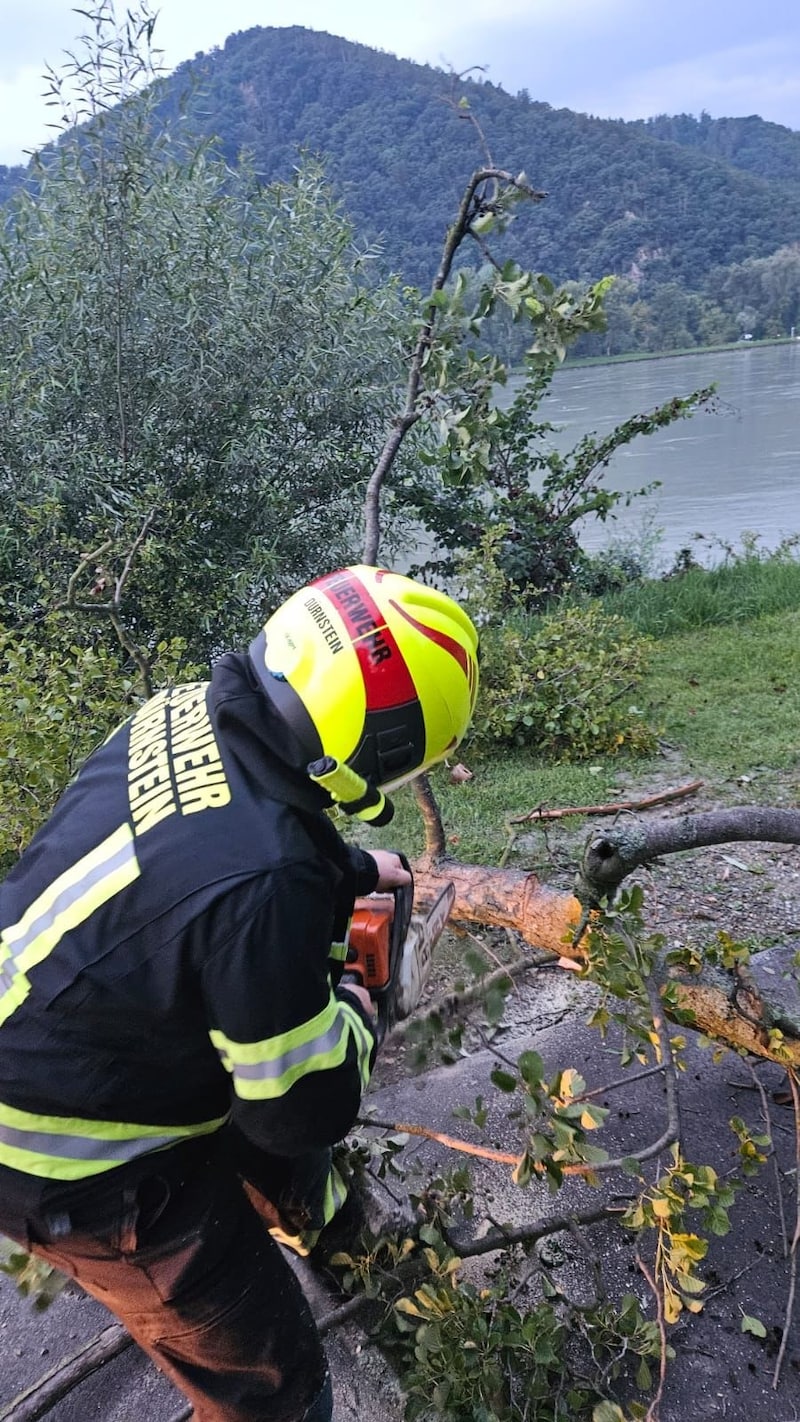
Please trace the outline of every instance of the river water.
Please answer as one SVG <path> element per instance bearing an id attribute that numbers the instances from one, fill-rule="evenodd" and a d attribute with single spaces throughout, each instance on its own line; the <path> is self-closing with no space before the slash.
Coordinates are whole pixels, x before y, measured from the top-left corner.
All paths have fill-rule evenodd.
<path id="1" fill-rule="evenodd" d="M 604 527 L 592 520 L 581 531 L 581 542 L 593 552 L 615 537 L 651 546 L 654 571 L 671 563 L 677 551 L 689 544 L 699 562 L 722 562 L 724 543 L 739 547 L 745 530 L 759 535 L 759 547 L 773 549 L 785 536 L 800 533 L 800 341 L 793 344 L 558 370 L 539 413 L 560 428 L 552 443 L 566 451 L 586 432 L 605 433 L 634 414 L 650 410 L 667 399 L 716 383 L 718 392 L 717 409 L 678 422 L 615 453 L 606 475 L 606 487 L 627 493 L 659 479 L 661 488 L 624 509 Z"/>

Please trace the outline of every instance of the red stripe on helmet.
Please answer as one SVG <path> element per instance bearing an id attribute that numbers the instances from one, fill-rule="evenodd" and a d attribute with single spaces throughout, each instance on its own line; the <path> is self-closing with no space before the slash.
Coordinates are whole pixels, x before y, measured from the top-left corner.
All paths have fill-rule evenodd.
<path id="1" fill-rule="evenodd" d="M 364 582 L 348 569 L 319 579 L 314 585 L 334 604 L 347 629 L 360 664 L 365 690 L 367 711 L 375 711 L 405 704 L 417 700 L 417 692 L 408 668 L 394 636 Z"/>
<path id="2" fill-rule="evenodd" d="M 474 670 L 465 648 L 453 638 L 441 631 L 425 624 L 415 619 L 398 602 L 392 601 L 392 607 L 423 635 L 450 653 L 461 667 L 467 679 L 468 685 L 472 691 L 474 677 Z"/>

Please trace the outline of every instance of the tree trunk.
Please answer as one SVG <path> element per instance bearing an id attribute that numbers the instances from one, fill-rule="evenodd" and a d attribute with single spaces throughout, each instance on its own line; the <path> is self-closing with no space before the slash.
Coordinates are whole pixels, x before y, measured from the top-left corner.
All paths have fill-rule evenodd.
<path id="1" fill-rule="evenodd" d="M 580 962 L 586 957 L 583 943 L 574 941 L 583 910 L 578 896 L 543 885 L 535 874 L 508 868 L 493 869 L 426 855 L 416 865 L 416 891 L 421 900 L 432 898 L 450 881 L 457 889 L 451 920 L 508 928 L 518 933 L 529 945 Z M 613 893 L 627 873 L 659 856 L 711 844 L 748 840 L 800 844 L 800 812 L 744 808 L 658 821 L 648 827 L 637 820 L 589 839 L 578 890 L 589 909 L 598 907 L 600 895 Z M 668 1016 L 677 1010 L 681 1025 L 687 1025 L 686 1013 L 696 1029 L 732 1047 L 800 1068 L 800 1026 L 783 1015 L 780 1003 L 768 1002 L 745 969 L 729 970 L 706 965 L 697 973 L 671 967 L 662 960 L 655 965 L 654 977 L 662 996 L 668 984 L 670 997 L 664 1008 Z"/>

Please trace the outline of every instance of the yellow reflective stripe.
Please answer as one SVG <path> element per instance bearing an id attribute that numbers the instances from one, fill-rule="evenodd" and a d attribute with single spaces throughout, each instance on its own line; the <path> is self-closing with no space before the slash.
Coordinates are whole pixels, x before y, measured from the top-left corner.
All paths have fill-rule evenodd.
<path id="1" fill-rule="evenodd" d="M 374 1039 L 357 1011 L 348 1003 L 342 1001 L 340 1005 L 350 1024 L 350 1029 L 356 1044 L 357 1057 L 362 1090 L 366 1089 L 370 1076 L 370 1059 Z"/>
<path id="2" fill-rule="evenodd" d="M 26 973 L 50 954 L 64 935 L 86 920 L 102 905 L 134 881 L 140 875 L 131 826 L 123 824 L 95 848 L 65 871 L 34 900 L 17 923 L 5 927 L 0 936 L 0 1025 L 24 1001 L 31 989 Z"/>
<path id="3" fill-rule="evenodd" d="M 339 1005 L 337 999 L 331 994 L 324 1008 L 311 1019 L 274 1037 L 252 1042 L 238 1042 L 216 1029 L 212 1029 L 209 1034 L 212 1042 L 221 1055 L 228 1070 L 232 1071 L 239 1067 L 264 1065 L 274 1062 L 295 1051 L 301 1051 L 308 1047 L 312 1049 L 336 1021 Z"/>
<path id="4" fill-rule="evenodd" d="M 91 1120 L 74 1117 L 38 1115 L 0 1104 L 0 1164 L 31 1175 L 58 1180 L 78 1180 L 112 1169 L 144 1154 L 168 1148 L 181 1140 L 213 1133 L 225 1123 L 227 1116 L 188 1125 L 149 1125 Z"/>
<path id="5" fill-rule="evenodd" d="M 343 941 L 332 943 L 329 952 L 329 959 L 337 963 L 344 963 L 348 952 L 350 932 L 352 923 L 352 914 L 348 920 L 343 939 Z"/>
<path id="6" fill-rule="evenodd" d="M 360 1077 L 364 1085 L 369 1075 L 368 1059 L 372 1044 L 368 1030 L 354 1010 L 331 995 L 325 1008 L 313 1018 L 283 1034 L 257 1042 L 243 1043 L 234 1041 L 215 1028 L 209 1035 L 227 1070 L 233 1074 L 235 1093 L 242 1099 L 259 1100 L 276 1099 L 286 1094 L 298 1079 L 310 1073 L 336 1068 L 345 1061 L 351 1033 L 355 1039 Z M 366 1046 L 366 1077 L 364 1067 L 365 1042 Z"/>
<path id="7" fill-rule="evenodd" d="M 335 1215 L 341 1208 L 348 1196 L 348 1188 L 336 1166 L 332 1164 L 326 1185 L 322 1208 L 324 1225 L 329 1224 Z"/>

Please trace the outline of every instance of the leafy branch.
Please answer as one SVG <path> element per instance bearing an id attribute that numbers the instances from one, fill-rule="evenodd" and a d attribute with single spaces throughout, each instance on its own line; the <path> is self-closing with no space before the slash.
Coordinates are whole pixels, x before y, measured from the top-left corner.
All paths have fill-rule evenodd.
<path id="1" fill-rule="evenodd" d="M 532 187 L 523 174 L 516 176 L 505 170 L 490 166 L 477 169 L 467 183 L 456 218 L 447 233 L 438 268 L 423 306 L 414 348 L 409 362 L 404 404 L 392 421 L 392 426 L 368 483 L 365 498 L 365 532 L 364 561 L 369 564 L 377 562 L 380 539 L 380 505 L 381 493 L 406 434 L 424 415 L 421 398 L 424 388 L 426 366 L 430 365 L 437 319 L 441 313 L 454 311 L 463 286 L 452 299 L 444 292 L 456 255 L 467 236 L 484 234 L 497 219 L 508 213 L 512 203 L 524 198 L 538 203 L 546 196 Z M 498 373 L 496 366 L 491 366 L 492 377 Z M 468 324 L 474 331 L 476 327 L 474 320 Z"/>

